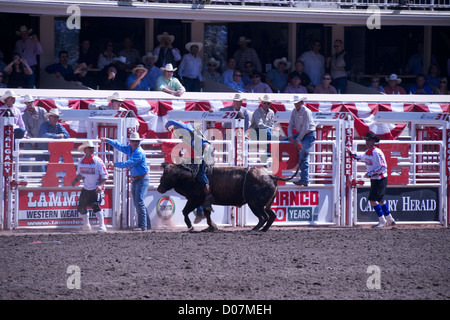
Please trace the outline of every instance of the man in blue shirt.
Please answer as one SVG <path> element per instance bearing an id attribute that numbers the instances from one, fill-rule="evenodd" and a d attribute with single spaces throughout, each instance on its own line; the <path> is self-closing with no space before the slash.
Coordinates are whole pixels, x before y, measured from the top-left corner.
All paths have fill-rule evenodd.
<path id="1" fill-rule="evenodd" d="M 125 154 L 129 157 L 127 161 L 121 162 L 109 163 L 108 167 L 111 169 L 115 168 L 128 169 L 131 177 L 133 181 L 131 190 L 135 207 L 137 212 L 138 222 L 138 228 L 134 231 L 143 231 L 151 229 L 151 222 L 144 201 L 149 185 L 148 167 L 146 164 L 146 156 L 144 151 L 140 145 L 141 139 L 138 133 L 132 133 L 129 139 L 130 141 L 130 145 L 124 145 L 119 143 L 118 141 L 102 137 L 101 140 L 108 143 L 114 148 Z"/>
<path id="2" fill-rule="evenodd" d="M 425 84 L 426 80 L 424 75 L 423 74 L 419 74 L 416 78 L 416 84 L 411 86 L 410 85 L 409 92 L 411 94 L 433 94 L 432 90 L 431 89 L 428 85 Z"/>
<path id="3" fill-rule="evenodd" d="M 240 92 L 246 92 L 246 91 L 243 86 L 243 82 L 241 81 L 242 75 L 240 71 L 238 70 L 234 70 L 233 75 L 233 81 L 225 82 L 225 85 L 231 88 Z"/>
<path id="4" fill-rule="evenodd" d="M 139 64 L 133 69 L 131 74 L 128 77 L 126 81 L 127 88 L 130 90 L 145 91 L 150 91 L 151 85 L 148 78 L 147 79 L 146 75 L 148 71 L 142 64 Z"/>

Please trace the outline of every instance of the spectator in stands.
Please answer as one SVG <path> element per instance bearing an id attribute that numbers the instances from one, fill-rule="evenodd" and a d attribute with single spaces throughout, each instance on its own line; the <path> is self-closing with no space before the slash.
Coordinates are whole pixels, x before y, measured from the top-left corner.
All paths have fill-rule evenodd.
<path id="1" fill-rule="evenodd" d="M 255 110 L 252 115 L 250 129 L 254 129 L 250 135 L 250 138 L 252 138 L 252 133 L 255 132 L 256 134 L 256 139 L 259 140 L 270 141 L 272 138 L 272 131 L 274 127 L 274 120 L 275 114 L 270 108 L 273 102 L 267 94 L 262 97 L 264 98 L 258 98 L 261 102 L 260 107 Z M 270 150 L 269 145 L 266 150 L 268 151 Z"/>
<path id="2" fill-rule="evenodd" d="M 292 79 L 295 75 L 299 75 L 301 80 L 301 85 L 305 87 L 309 93 L 313 92 L 314 88 L 311 82 L 309 75 L 304 72 L 304 62 L 301 60 L 297 60 L 295 63 L 295 70 L 288 75 L 288 83 L 292 83 Z"/>
<path id="3" fill-rule="evenodd" d="M 147 71 L 146 77 L 150 87 L 150 90 L 155 90 L 156 82 L 159 76 L 163 75 L 163 73 L 160 68 L 156 68 L 155 64 L 158 58 L 158 56 L 154 56 L 152 52 L 148 52 L 145 56 L 142 57 L 142 61 L 146 67 Z"/>
<path id="4" fill-rule="evenodd" d="M 63 78 L 67 75 L 74 72 L 73 68 L 68 63 L 69 59 L 69 55 L 67 51 L 64 50 L 59 52 L 59 62 L 48 66 L 45 69 L 46 72 L 50 74 L 55 74 L 58 79 Z"/>
<path id="5" fill-rule="evenodd" d="M 27 134 L 30 138 L 39 138 L 39 131 L 41 126 L 46 120 L 44 116 L 47 111 L 43 108 L 35 105 L 35 98 L 30 95 L 25 95 L 22 102 L 27 106 L 22 116 L 25 127 Z M 24 143 L 24 150 L 40 150 L 38 143 Z M 45 166 L 33 166 L 32 172 L 45 172 Z M 43 161 L 47 158 L 42 155 L 35 155 L 35 161 Z M 30 167 L 25 166 L 21 168 L 23 172 L 28 172 Z M 26 158 L 30 158 L 29 154 Z"/>
<path id="6" fill-rule="evenodd" d="M 29 76 L 33 75 L 33 71 L 29 65 L 26 59 L 21 57 L 20 53 L 13 53 L 13 61 L 5 66 L 4 72 L 8 77 L 8 87 L 13 88 L 33 88 L 29 80 Z"/>
<path id="7" fill-rule="evenodd" d="M 39 133 L 39 137 L 45 138 L 60 139 L 66 139 L 70 137 L 69 134 L 62 124 L 59 123 L 60 115 L 59 109 L 55 108 L 53 108 L 43 115 L 47 120 L 40 126 Z"/>
<path id="8" fill-rule="evenodd" d="M 252 72 L 252 76 L 251 80 L 252 80 L 251 84 L 247 85 L 245 88 L 246 92 L 259 93 L 273 93 L 269 85 L 261 81 L 261 74 L 257 71 Z"/>
<path id="9" fill-rule="evenodd" d="M 348 74 L 352 67 L 352 63 L 349 54 L 345 51 L 343 41 L 341 40 L 336 40 L 333 46 L 335 50 L 335 54 L 330 57 L 328 57 L 326 62 L 327 68 L 330 68 L 330 73 L 333 79 L 333 85 L 336 89 L 338 93 L 346 93 Z"/>
<path id="10" fill-rule="evenodd" d="M 89 88 L 94 89 L 96 88 L 96 84 L 93 78 L 89 75 L 88 74 L 88 68 L 86 64 L 87 63 L 82 63 L 75 67 L 75 68 L 74 72 L 67 75 L 63 78 L 67 81 L 73 81 L 79 85 L 82 85 Z"/>
<path id="11" fill-rule="evenodd" d="M 448 78 L 446 77 L 441 77 L 439 82 L 439 86 L 436 92 L 436 94 L 439 94 L 446 95 L 450 94 L 448 88 Z"/>
<path id="12" fill-rule="evenodd" d="M 17 32 L 16 30 L 16 35 L 20 37 L 21 39 L 17 41 L 15 45 L 14 52 L 20 53 L 22 58 L 24 58 L 27 62 L 32 71 L 32 74 L 26 76 L 27 81 L 26 88 L 33 88 L 35 83 L 37 73 L 39 72 L 38 64 L 37 60 L 37 56 L 43 54 L 43 49 L 36 34 L 32 33 L 32 29 L 29 29 L 25 26 L 21 26 Z"/>
<path id="13" fill-rule="evenodd" d="M 233 81 L 233 74 L 236 69 L 236 60 L 233 58 L 228 59 L 227 68 L 222 74 L 224 84 L 228 83 Z M 245 86 L 244 85 L 241 78 L 240 83 L 241 86 Z"/>
<path id="14" fill-rule="evenodd" d="M 110 103 L 109 108 L 112 110 L 122 110 L 120 111 L 128 110 L 121 106 L 123 101 L 126 99 L 122 98 L 118 92 L 116 92 L 109 96 L 107 97 L 107 101 Z"/>
<path id="15" fill-rule="evenodd" d="M 295 74 L 292 78 L 292 83 L 289 83 L 286 88 L 285 87 L 284 93 L 308 93 L 306 87 L 302 86 L 301 83 L 301 79 L 299 75 L 297 74 Z"/>
<path id="16" fill-rule="evenodd" d="M 259 71 L 255 71 L 255 69 L 253 63 L 249 61 L 248 60 L 245 64 L 245 68 L 243 73 L 242 80 L 244 84 L 244 87 L 250 85 L 252 82 L 252 76 L 254 73 Z"/>
<path id="17" fill-rule="evenodd" d="M 386 95 L 387 94 L 406 94 L 406 91 L 400 86 L 398 85 L 403 81 L 395 74 L 391 74 L 390 77 L 389 77 L 385 79 L 388 84 L 389 85 L 384 87 Z"/>
<path id="18" fill-rule="evenodd" d="M 4 75 L 3 71 L 0 71 L 0 88 L 7 88 L 7 86 L 4 82 L 3 84 L 4 79 Z"/>
<path id="19" fill-rule="evenodd" d="M 183 56 L 178 71 L 182 83 L 188 92 L 199 92 L 204 85 L 204 84 L 201 72 L 203 67 L 201 58 L 199 56 L 199 52 L 202 48 L 203 44 L 199 42 L 188 42 L 185 47 L 189 53 Z"/>
<path id="20" fill-rule="evenodd" d="M 179 81 L 178 79 L 173 76 L 177 68 L 173 68 L 173 64 L 168 64 L 164 67 L 161 67 L 163 74 L 162 76 L 158 77 L 156 84 L 156 91 L 160 91 L 177 96 L 181 96 L 186 90 Z"/>
<path id="21" fill-rule="evenodd" d="M 235 90 L 242 92 L 246 92 L 246 91 L 242 85 L 241 82 L 242 74 L 239 70 L 235 70 L 233 73 L 233 80 L 229 82 L 225 83 L 225 85 Z"/>
<path id="22" fill-rule="evenodd" d="M 416 78 L 416 84 L 410 86 L 409 90 L 409 94 L 433 94 L 433 92 L 429 86 L 425 84 L 425 77 L 423 74 L 419 74 Z"/>
<path id="23" fill-rule="evenodd" d="M 124 40 L 124 48 L 119 52 L 119 56 L 124 56 L 126 59 L 126 63 L 129 68 L 131 68 L 135 66 L 140 63 L 141 57 L 138 50 L 134 48 L 133 47 L 133 43 L 131 38 L 127 36 Z"/>
<path id="24" fill-rule="evenodd" d="M 304 69 L 305 73 L 309 76 L 311 80 L 312 86 L 316 86 L 322 82 L 322 78 L 324 73 L 325 63 L 325 59 L 323 55 L 318 52 L 321 48 L 321 43 L 317 40 L 313 40 L 311 44 L 311 50 L 303 53 L 297 60 L 300 60 L 304 62 Z"/>
<path id="25" fill-rule="evenodd" d="M 335 87 L 331 85 L 332 78 L 330 74 L 329 73 L 325 73 L 323 77 L 322 83 L 316 86 L 314 89 L 313 93 L 328 94 L 337 94 L 337 91 Z"/>
<path id="26" fill-rule="evenodd" d="M 241 71 L 245 69 L 245 65 L 248 61 L 252 63 L 256 71 L 262 72 L 261 63 L 255 49 L 247 47 L 251 40 L 252 39 L 248 39 L 244 36 L 240 36 L 238 42 L 240 48 L 234 52 L 233 56 L 237 64 L 237 68 Z"/>
<path id="27" fill-rule="evenodd" d="M 157 39 L 160 44 L 154 49 L 154 55 L 158 56 L 158 60 L 156 62 L 156 66 L 160 68 L 165 66 L 170 63 L 172 66 L 176 66 L 181 59 L 181 55 L 178 49 L 173 47 L 173 43 L 176 38 L 172 35 L 171 35 L 166 32 L 162 32 L 164 33 L 157 35 Z"/>
<path id="28" fill-rule="evenodd" d="M 126 81 L 127 88 L 130 90 L 145 91 L 149 91 L 150 89 L 150 83 L 148 82 L 148 78 L 146 78 L 146 75 L 148 71 L 145 67 L 144 65 L 140 64 L 134 68 L 133 67 L 132 72 L 128 77 Z"/>
<path id="29" fill-rule="evenodd" d="M 207 65 L 207 69 L 202 75 L 204 79 L 207 79 L 223 84 L 223 79 L 221 75 L 221 74 L 216 71 L 219 66 L 220 66 L 220 62 L 218 61 L 213 57 L 212 57 L 208 60 Z"/>
<path id="30" fill-rule="evenodd" d="M 0 98 L 0 99 L 5 105 L 0 108 L 1 109 L 9 109 L 12 113 L 14 117 L 13 129 L 14 131 L 14 139 L 21 139 L 28 136 L 26 130 L 21 111 L 14 105 L 18 97 L 13 90 L 7 90 Z"/>
<path id="31" fill-rule="evenodd" d="M 114 61 L 112 60 L 118 56 L 114 53 L 114 44 L 112 41 L 108 41 L 105 46 L 105 50 L 101 53 L 100 53 L 98 57 L 97 64 L 98 68 L 102 69 Z"/>
<path id="32" fill-rule="evenodd" d="M 81 41 L 80 45 L 80 49 L 78 61 L 77 61 L 79 64 L 85 62 L 88 67 L 88 69 L 93 69 L 96 64 L 96 60 L 95 55 L 93 51 L 90 47 L 90 41 L 86 39 L 85 39 Z"/>
<path id="33" fill-rule="evenodd" d="M 266 80 L 267 84 L 269 85 L 274 93 L 282 93 L 287 86 L 288 78 L 287 70 L 291 67 L 291 63 L 284 57 L 280 59 L 275 59 L 273 63 L 276 68 L 271 70 L 267 73 Z"/>
<path id="34" fill-rule="evenodd" d="M 429 68 L 429 72 L 427 76 L 426 74 L 425 80 L 426 78 L 426 85 L 428 85 L 434 93 L 435 92 L 436 92 L 439 86 L 440 76 L 440 72 L 439 68 L 436 64 L 432 64 Z"/>
<path id="35" fill-rule="evenodd" d="M 385 92 L 384 88 L 380 85 L 380 77 L 377 75 L 375 75 L 371 77 L 371 84 L 368 88 L 374 91 L 381 93 L 385 93 Z"/>
<path id="36" fill-rule="evenodd" d="M 4 55 L 2 51 L 0 49 L 0 72 L 3 72 L 6 65 L 6 63 L 2 60 L 4 59 Z"/>
<path id="37" fill-rule="evenodd" d="M 118 75 L 118 71 L 115 65 L 114 64 L 110 64 L 107 68 L 106 73 L 101 73 L 99 76 L 99 85 L 101 90 L 125 90 L 126 86 L 123 79 Z"/>

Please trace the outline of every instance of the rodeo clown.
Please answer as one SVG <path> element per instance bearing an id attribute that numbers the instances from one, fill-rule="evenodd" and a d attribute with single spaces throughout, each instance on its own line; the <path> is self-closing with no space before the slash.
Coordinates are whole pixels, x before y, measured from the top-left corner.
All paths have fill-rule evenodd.
<path id="1" fill-rule="evenodd" d="M 98 145 L 94 145 L 92 141 L 87 141 L 78 147 L 78 151 L 86 154 L 78 160 L 77 175 L 72 182 L 73 188 L 82 178 L 84 182 L 83 188 L 80 194 L 77 209 L 80 213 L 83 221 L 82 231 L 90 231 L 91 227 L 89 221 L 89 214 L 87 214 L 87 206 L 91 206 L 94 213 L 99 221 L 99 232 L 106 232 L 107 230 L 104 221 L 104 216 L 101 207 L 103 193 L 108 176 L 108 172 L 104 163 L 99 157 L 94 155 L 94 148 L 98 147 Z"/>
<path id="2" fill-rule="evenodd" d="M 174 135 L 179 135 L 187 145 L 191 146 L 191 158 L 196 166 L 195 165 L 197 171 L 196 180 L 200 182 L 206 195 L 204 204 L 197 209 L 197 215 L 194 223 L 199 223 L 204 218 L 203 209 L 213 211 L 212 207 L 212 203 L 214 199 L 211 192 L 210 183 L 206 174 L 207 165 L 214 165 L 214 149 L 200 131 L 194 129 L 191 124 L 173 120 L 169 120 L 164 127 L 169 131 L 174 130 Z M 183 129 L 178 131 L 177 129 Z"/>
<path id="3" fill-rule="evenodd" d="M 347 148 L 347 152 L 355 159 L 362 162 L 365 162 L 367 172 L 364 177 L 371 179 L 371 190 L 368 198 L 371 205 L 379 217 L 379 222 L 374 228 L 381 228 L 390 225 L 395 225 L 395 221 L 390 213 L 389 209 L 384 198 L 387 185 L 387 166 L 384 154 L 375 144 L 379 143 L 380 139 L 376 135 L 370 132 L 365 136 L 367 150 L 364 154 L 360 155 L 351 152 L 351 150 Z"/>

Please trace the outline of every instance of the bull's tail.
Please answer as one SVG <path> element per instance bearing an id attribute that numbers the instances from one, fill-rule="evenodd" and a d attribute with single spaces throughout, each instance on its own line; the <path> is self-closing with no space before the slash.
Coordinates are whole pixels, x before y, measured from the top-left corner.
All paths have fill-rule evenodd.
<path id="1" fill-rule="evenodd" d="M 294 174 L 292 176 L 285 178 L 280 177 L 272 175 L 271 176 L 272 179 L 276 181 L 288 181 L 293 179 L 297 174 L 299 170 L 300 166 L 298 165 L 296 170 Z"/>

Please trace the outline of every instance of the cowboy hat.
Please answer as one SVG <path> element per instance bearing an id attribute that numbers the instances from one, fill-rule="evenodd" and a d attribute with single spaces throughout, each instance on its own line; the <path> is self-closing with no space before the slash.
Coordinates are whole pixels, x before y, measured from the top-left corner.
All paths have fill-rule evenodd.
<path id="1" fill-rule="evenodd" d="M 164 32 L 161 34 L 157 35 L 157 38 L 158 42 L 162 42 L 162 39 L 167 37 L 168 39 L 169 37 L 169 42 L 172 43 L 174 42 L 175 36 L 168 34 L 170 33 Z"/>
<path id="2" fill-rule="evenodd" d="M 144 65 L 140 64 L 136 65 L 136 67 L 132 69 L 132 73 L 134 73 L 138 70 L 147 70 Z"/>
<path id="3" fill-rule="evenodd" d="M 364 138 L 364 140 L 374 140 L 375 142 L 379 142 L 380 140 L 380 138 L 373 133 L 372 132 L 368 132 Z"/>
<path id="4" fill-rule="evenodd" d="M 273 65 L 274 63 L 275 68 L 278 68 L 278 66 L 280 62 L 284 62 L 286 64 L 286 68 L 289 69 L 291 65 L 292 64 L 288 61 L 287 61 L 286 57 L 284 57 L 280 59 L 275 59 Z"/>
<path id="5" fill-rule="evenodd" d="M 240 36 L 238 42 L 236 43 L 240 44 L 244 43 L 248 43 L 252 41 L 251 39 L 248 39 L 244 36 Z"/>
<path id="6" fill-rule="evenodd" d="M 44 116 L 47 120 L 49 117 L 50 116 L 55 116 L 60 117 L 60 114 L 59 109 L 55 108 L 53 108 L 48 111 L 50 112 L 45 113 Z"/>
<path id="7" fill-rule="evenodd" d="M 294 104 L 299 102 L 303 102 L 307 100 L 307 98 L 303 96 L 294 95 L 293 102 Z"/>
<path id="8" fill-rule="evenodd" d="M 233 99 L 233 101 L 243 101 L 247 99 L 243 97 L 242 97 L 240 93 L 236 93 Z"/>
<path id="9" fill-rule="evenodd" d="M 78 151 L 81 152 L 83 152 L 85 148 L 92 148 L 99 147 L 99 145 L 94 145 L 94 144 L 91 140 L 87 140 L 89 141 L 86 141 L 81 145 L 78 147 Z"/>
<path id="10" fill-rule="evenodd" d="M 23 101 L 22 99 L 22 103 L 33 102 L 35 101 L 35 98 L 32 96 L 28 94 L 26 96 L 25 94 Z"/>
<path id="11" fill-rule="evenodd" d="M 142 57 L 142 62 L 145 64 L 147 64 L 147 59 L 149 58 L 153 58 L 154 60 L 154 62 L 155 64 L 158 59 L 158 56 L 157 55 L 153 55 L 153 53 L 152 52 L 148 52 L 147 54 Z"/>
<path id="12" fill-rule="evenodd" d="M 116 57 L 112 59 L 112 62 L 119 62 L 125 64 L 126 64 L 126 57 L 122 56 L 118 56 L 120 57 Z"/>
<path id="13" fill-rule="evenodd" d="M 273 102 L 267 94 L 263 96 L 263 98 L 258 97 L 260 98 L 258 99 L 262 102 L 268 102 L 272 103 Z"/>
<path id="14" fill-rule="evenodd" d="M 20 30 L 16 31 L 16 35 L 19 36 L 23 33 L 27 33 L 29 34 L 31 33 L 33 29 L 30 28 L 29 30 L 25 25 L 23 25 L 18 29 Z"/>
<path id="15" fill-rule="evenodd" d="M 217 69 L 220 65 L 220 61 L 218 61 L 213 57 L 211 57 L 207 62 L 207 64 L 213 64 L 213 62 L 216 66 Z"/>
<path id="16" fill-rule="evenodd" d="M 167 63 L 165 67 L 163 67 L 159 68 L 163 71 L 171 71 L 175 72 L 177 69 L 178 68 L 173 68 L 173 65 L 169 63 L 168 65 Z"/>
<path id="17" fill-rule="evenodd" d="M 200 42 L 188 42 L 185 46 L 186 50 L 190 52 L 192 46 L 197 46 L 200 52 L 201 48 L 202 50 L 203 44 Z"/>
<path id="18" fill-rule="evenodd" d="M 13 92 L 15 91 L 9 90 L 5 92 L 0 98 L 1 101 L 4 102 L 10 97 L 12 97 L 17 98 L 18 96 Z"/>
<path id="19" fill-rule="evenodd" d="M 385 79 L 387 82 L 392 81 L 396 81 L 398 85 L 399 84 L 400 84 L 402 80 L 395 74 L 391 74 L 390 76 L 385 78 Z"/>
<path id="20" fill-rule="evenodd" d="M 119 101 L 121 102 L 125 100 L 124 98 L 120 97 L 119 93 L 117 92 L 114 93 L 110 96 L 107 97 L 107 101 L 110 102 L 113 100 Z"/>
<path id="21" fill-rule="evenodd" d="M 129 138 L 129 140 L 134 141 L 140 141 L 144 139 L 140 137 L 139 133 L 135 132 L 131 133 L 131 134 Z"/>

